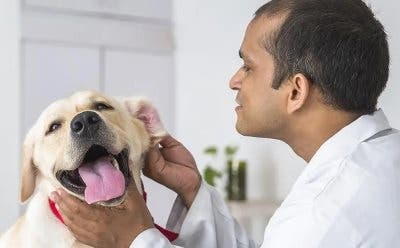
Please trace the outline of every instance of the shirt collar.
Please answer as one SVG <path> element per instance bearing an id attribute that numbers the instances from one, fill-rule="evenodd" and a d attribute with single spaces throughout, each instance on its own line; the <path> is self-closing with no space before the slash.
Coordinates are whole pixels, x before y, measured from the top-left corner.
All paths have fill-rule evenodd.
<path id="1" fill-rule="evenodd" d="M 354 151 L 359 144 L 380 132 L 391 128 L 387 119 L 383 111 L 380 109 L 371 114 L 362 116 L 343 128 L 322 144 L 310 161 L 296 183 L 306 180 L 312 171 L 317 170 L 321 170 L 324 164 L 326 165 L 338 159 L 342 159 Z"/>

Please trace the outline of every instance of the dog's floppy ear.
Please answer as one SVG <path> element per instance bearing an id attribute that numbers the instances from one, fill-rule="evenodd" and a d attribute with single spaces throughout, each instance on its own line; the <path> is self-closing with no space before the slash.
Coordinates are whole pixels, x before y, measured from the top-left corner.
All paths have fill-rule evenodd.
<path id="1" fill-rule="evenodd" d="M 33 193 L 35 189 L 36 181 L 36 177 L 37 171 L 33 161 L 34 140 L 32 136 L 32 131 L 29 131 L 26 137 L 23 145 L 22 158 L 22 164 L 20 182 L 20 200 L 23 204 Z"/>
<path id="2" fill-rule="evenodd" d="M 133 98 L 128 98 L 122 99 L 123 103 L 133 117 L 139 119 L 144 123 L 145 127 L 151 138 L 150 145 L 153 146 L 159 143 L 161 140 L 167 133 L 164 128 L 159 115 L 155 107 L 151 103 L 150 101 L 145 98 L 141 97 Z"/>

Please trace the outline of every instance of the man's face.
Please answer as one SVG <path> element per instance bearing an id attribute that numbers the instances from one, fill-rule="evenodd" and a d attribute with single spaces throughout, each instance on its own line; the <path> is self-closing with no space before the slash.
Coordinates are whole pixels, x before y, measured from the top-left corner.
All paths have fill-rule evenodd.
<path id="1" fill-rule="evenodd" d="M 285 97 L 281 89 L 276 90 L 271 87 L 274 74 L 274 61 L 272 55 L 267 52 L 263 45 L 263 40 L 273 34 L 283 21 L 283 17 L 276 16 L 271 18 L 261 17 L 252 21 L 248 26 L 240 50 L 240 55 L 243 60 L 243 66 L 235 73 L 230 82 L 230 88 L 238 91 L 236 100 L 239 105 L 236 109 L 237 117 L 236 130 L 243 135 L 259 137 L 280 138 L 280 133 L 284 127 L 285 112 L 286 108 L 285 103 Z"/>

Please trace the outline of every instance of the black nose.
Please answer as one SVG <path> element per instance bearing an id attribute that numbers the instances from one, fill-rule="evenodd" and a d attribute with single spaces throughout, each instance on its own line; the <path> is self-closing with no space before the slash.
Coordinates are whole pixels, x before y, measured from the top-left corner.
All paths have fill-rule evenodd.
<path id="1" fill-rule="evenodd" d="M 98 114 L 92 111 L 85 111 L 75 116 L 72 120 L 70 126 L 73 135 L 81 137 L 93 137 L 94 134 L 98 131 L 100 124 L 102 120 Z"/>

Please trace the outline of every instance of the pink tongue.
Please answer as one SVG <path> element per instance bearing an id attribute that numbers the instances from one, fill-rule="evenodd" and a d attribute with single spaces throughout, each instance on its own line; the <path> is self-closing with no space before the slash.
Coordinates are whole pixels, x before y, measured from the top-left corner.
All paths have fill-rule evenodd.
<path id="1" fill-rule="evenodd" d="M 123 174 L 117 169 L 113 166 L 110 160 L 110 157 L 103 157 L 93 162 L 87 163 L 83 165 L 79 168 L 79 173 L 83 180 L 86 185 L 85 194 L 85 201 L 90 204 L 95 202 L 102 201 L 106 201 L 120 196 L 124 193 L 125 187 L 125 180 Z"/>

